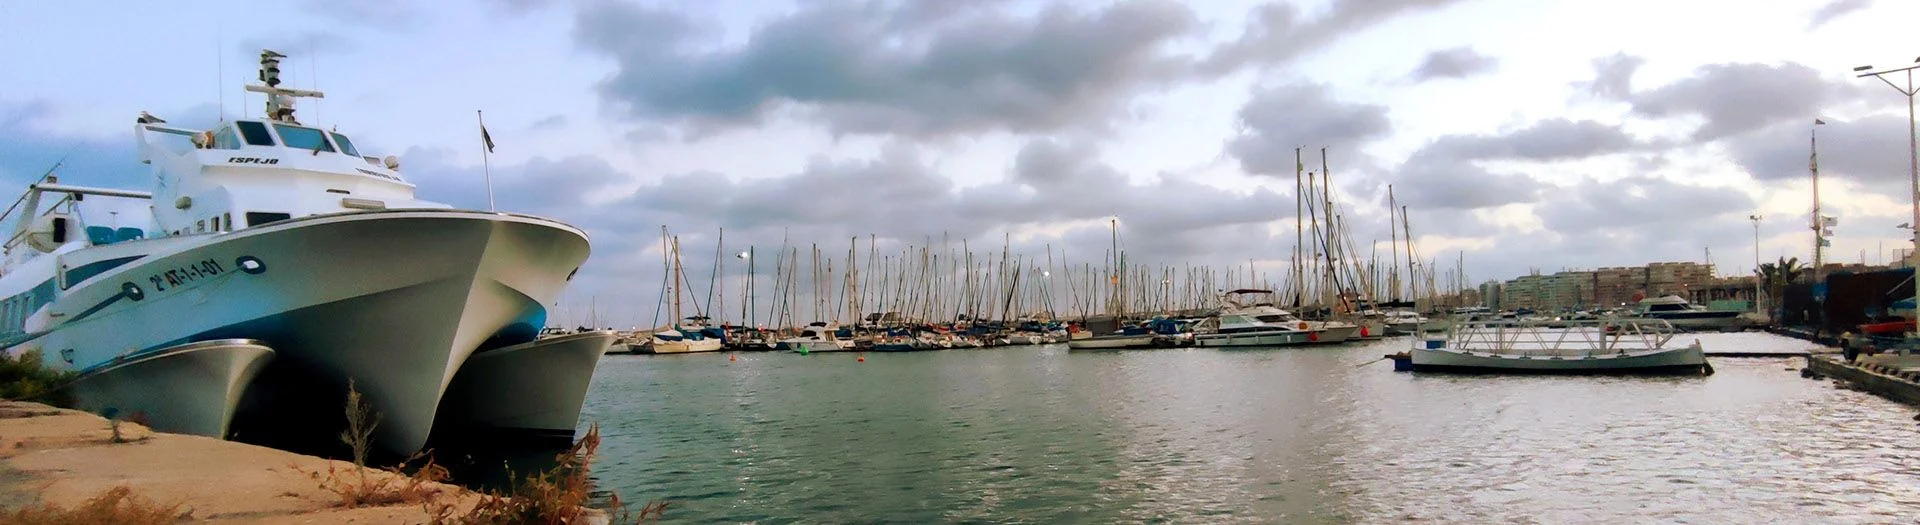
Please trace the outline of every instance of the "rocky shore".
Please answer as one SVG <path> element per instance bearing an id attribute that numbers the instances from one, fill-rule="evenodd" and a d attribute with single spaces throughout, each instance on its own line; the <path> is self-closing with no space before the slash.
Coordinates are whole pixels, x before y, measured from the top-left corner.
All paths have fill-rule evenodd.
<path id="1" fill-rule="evenodd" d="M 482 495 L 451 485 L 411 479 L 404 475 L 366 468 L 365 481 L 409 488 L 409 502 L 346 509 L 338 492 L 329 489 L 324 479 L 344 473 L 361 474 L 353 464 L 206 437 L 158 433 L 131 422 L 115 423 L 94 414 L 33 403 L 0 401 L 0 522 L 23 509 L 74 509 L 121 486 L 132 496 L 185 521 L 220 523 L 427 523 L 432 521 L 431 508 L 455 512 L 472 508 Z"/>

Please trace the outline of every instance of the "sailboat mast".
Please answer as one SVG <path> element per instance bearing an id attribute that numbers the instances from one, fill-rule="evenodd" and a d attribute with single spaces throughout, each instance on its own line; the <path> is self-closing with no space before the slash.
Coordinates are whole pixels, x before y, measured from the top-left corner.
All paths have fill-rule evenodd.
<path id="1" fill-rule="evenodd" d="M 682 290 L 681 286 L 684 276 L 680 260 L 680 254 L 677 236 L 670 237 L 673 266 L 674 296 L 673 305 L 674 322 L 677 327 L 679 320 L 683 319 L 682 298 Z"/>
<path id="2" fill-rule="evenodd" d="M 723 269 L 722 262 L 724 258 L 724 228 L 720 227 L 716 241 L 716 248 L 712 274 L 710 278 L 709 291 L 707 303 L 712 316 L 719 317 L 724 315 L 724 292 L 721 279 Z"/>
<path id="3" fill-rule="evenodd" d="M 1304 233 L 1303 202 L 1304 194 L 1302 180 L 1304 169 L 1301 148 L 1296 148 L 1296 174 L 1295 205 L 1296 242 L 1294 247 L 1292 284 L 1294 298 L 1293 307 L 1300 307 L 1305 290 L 1303 260 Z M 1231 273 L 1228 278 L 1231 282 Z"/>
<path id="4" fill-rule="evenodd" d="M 1401 294 L 1398 270 L 1399 262 L 1399 229 L 1397 223 L 1397 202 L 1394 195 L 1393 187 L 1390 183 L 1388 187 L 1389 201 L 1389 221 L 1391 252 L 1392 259 L 1387 273 L 1389 280 L 1388 292 L 1391 300 L 1397 302 L 1401 299 Z"/>

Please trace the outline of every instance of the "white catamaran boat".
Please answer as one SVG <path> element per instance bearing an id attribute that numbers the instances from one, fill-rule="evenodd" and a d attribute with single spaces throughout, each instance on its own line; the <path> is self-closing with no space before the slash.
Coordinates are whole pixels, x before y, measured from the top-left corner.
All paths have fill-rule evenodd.
<path id="1" fill-rule="evenodd" d="M 49 367 L 85 371 L 136 364 L 142 356 L 206 361 L 220 382 L 154 375 L 147 391 L 184 393 L 180 401 L 217 397 L 199 390 L 238 391 L 256 366 L 260 373 L 241 401 L 231 429 L 240 439 L 277 446 L 335 446 L 339 415 L 350 382 L 382 417 L 373 434 L 377 448 L 404 455 L 426 443 L 444 395 L 465 373 L 482 382 L 509 376 L 511 385 L 478 387 L 543 397 L 551 419 L 479 413 L 484 420 L 537 422 L 536 430 L 571 433 L 575 422 L 564 416 L 584 400 L 575 387 L 591 375 L 602 347 L 584 359 L 586 342 L 567 338 L 536 339 L 551 305 L 589 254 L 583 231 L 547 218 L 457 209 L 417 199 L 394 157 L 363 156 L 345 135 L 296 121 L 293 100 L 323 93 L 279 87 L 279 53 L 264 51 L 259 84 L 246 89 L 266 94 L 267 118 L 230 120 L 207 130 L 179 129 L 143 113 L 134 130 L 140 160 L 153 168 L 152 193 L 68 187 L 50 179 L 29 188 L 23 221 L 8 245 L 7 274 L 0 278 L 9 353 L 39 351 Z M 152 232 L 89 225 L 69 204 L 36 216 L 45 194 L 90 195 L 151 199 Z M 184 345 L 239 338 L 257 342 L 194 347 Z M 529 361 L 543 362 L 537 370 L 504 370 Z"/>
<path id="2" fill-rule="evenodd" d="M 1417 336 L 1409 352 L 1390 356 L 1399 370 L 1455 372 L 1533 373 L 1712 373 L 1697 339 L 1688 345 L 1670 345 L 1675 330 L 1663 320 L 1638 318 L 1611 318 L 1561 322 L 1553 328 L 1542 322 L 1510 319 L 1455 321 L 1445 336 Z"/>

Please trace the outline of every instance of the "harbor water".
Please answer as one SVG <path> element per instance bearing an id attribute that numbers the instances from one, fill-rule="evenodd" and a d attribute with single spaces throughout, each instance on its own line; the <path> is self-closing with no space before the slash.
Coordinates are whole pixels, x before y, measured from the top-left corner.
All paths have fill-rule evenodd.
<path id="1" fill-rule="evenodd" d="M 1516 377 L 1400 374 L 1379 358 L 1408 344 L 1401 339 L 1335 347 L 1244 350 L 1185 349 L 1089 353 L 1053 346 L 884 354 L 825 353 L 806 356 L 784 353 L 606 356 L 597 373 L 582 420 L 600 423 L 604 438 L 594 477 L 628 501 L 667 500 L 669 522 L 929 523 L 934 522 L 1114 523 L 1118 522 L 1303 523 L 1468 522 L 1472 523 L 1781 522 L 1826 523 L 1907 522 L 1920 510 L 1920 454 L 1913 408 L 1798 376 L 1801 358 L 1711 358 L 1716 374 L 1704 377 Z M 1798 351 L 1809 344 L 1763 333 L 1698 335 L 1709 351 Z"/>

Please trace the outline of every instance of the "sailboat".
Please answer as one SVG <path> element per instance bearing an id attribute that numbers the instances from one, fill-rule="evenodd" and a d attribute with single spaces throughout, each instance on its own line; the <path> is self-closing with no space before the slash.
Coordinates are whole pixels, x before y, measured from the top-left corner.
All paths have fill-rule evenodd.
<path id="1" fill-rule="evenodd" d="M 651 335 L 648 347 L 653 354 L 667 354 L 721 351 L 724 342 L 719 338 L 708 337 L 706 324 L 708 317 L 699 315 L 682 318 L 682 302 L 684 274 L 680 261 L 679 245 L 677 238 L 669 237 L 665 225 L 662 229 L 663 246 L 666 252 L 669 288 L 662 293 L 672 293 L 672 299 L 669 303 L 672 326 L 655 330 Z"/>
<path id="2" fill-rule="evenodd" d="M 1152 328 L 1141 326 L 1123 326 L 1116 331 L 1082 338 L 1073 338 L 1068 342 L 1069 350 L 1113 350 L 1172 347 L 1177 345 L 1176 334 L 1157 333 Z M 1127 282 L 1123 277 L 1126 273 L 1125 258 L 1118 249 L 1117 220 L 1117 216 L 1110 220 L 1112 269 L 1108 277 L 1110 284 L 1109 312 L 1116 322 L 1123 320 L 1126 314 L 1126 307 L 1124 291 Z"/>
<path id="3" fill-rule="evenodd" d="M 571 437 L 584 390 L 611 332 L 562 343 L 535 341 L 552 304 L 589 254 L 588 238 L 580 229 L 548 218 L 460 209 L 416 198 L 397 158 L 363 155 L 347 135 L 300 122 L 293 101 L 324 96 L 321 92 L 280 87 L 280 53 L 261 53 L 259 83 L 245 88 L 266 95 L 265 117 L 228 120 L 206 130 L 180 129 L 143 113 L 133 128 L 139 161 L 152 166 L 154 184 L 151 192 L 70 186 L 51 176 L 29 186 L 14 234 L 5 245 L 4 276 L 0 276 L 0 346 L 15 357 L 36 352 L 48 367 L 81 373 L 75 389 L 85 408 L 105 412 L 147 411 L 155 426 L 293 448 L 336 446 L 340 419 L 313 416 L 338 413 L 350 383 L 383 418 L 372 434 L 376 449 L 403 455 L 420 449 L 436 425 L 529 425 Z M 86 220 L 76 204 L 84 195 L 151 201 L 151 229 L 115 228 Z M 529 399 L 514 405 L 477 404 L 442 414 L 442 402 L 475 391 L 508 391 Z"/>

